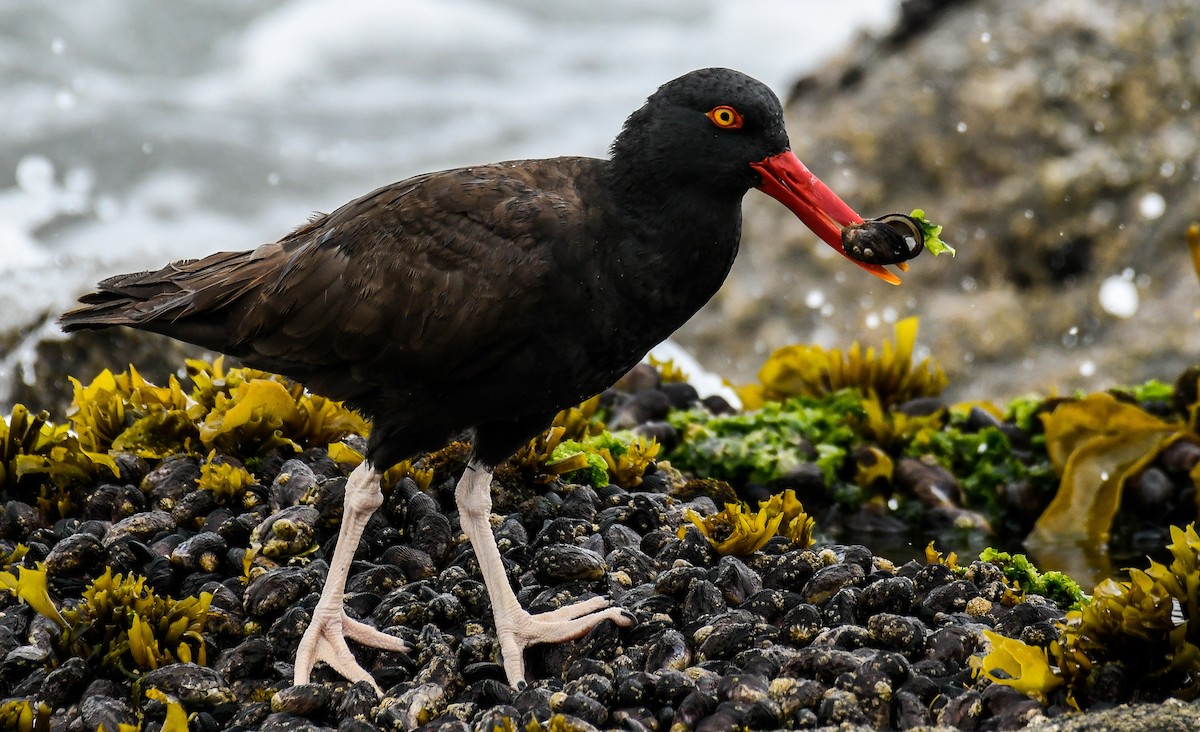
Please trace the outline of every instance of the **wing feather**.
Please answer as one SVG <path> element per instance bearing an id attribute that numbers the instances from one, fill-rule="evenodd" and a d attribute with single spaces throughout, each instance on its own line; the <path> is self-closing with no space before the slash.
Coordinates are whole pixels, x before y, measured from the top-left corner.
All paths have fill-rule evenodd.
<path id="1" fill-rule="evenodd" d="M 531 319 L 553 302 L 554 243 L 569 239 L 581 216 L 572 179 L 594 161 L 582 158 L 497 164 L 424 175 L 379 189 L 299 228 L 279 241 L 248 252 L 220 253 L 201 259 L 174 263 L 160 270 L 111 277 L 62 320 L 67 329 L 122 324 L 158 332 L 238 356 L 251 364 L 288 374 L 330 395 L 345 398 L 347 369 L 353 366 L 359 392 L 375 385 L 405 383 L 418 390 L 454 374 L 480 373 L 526 346 Z"/>

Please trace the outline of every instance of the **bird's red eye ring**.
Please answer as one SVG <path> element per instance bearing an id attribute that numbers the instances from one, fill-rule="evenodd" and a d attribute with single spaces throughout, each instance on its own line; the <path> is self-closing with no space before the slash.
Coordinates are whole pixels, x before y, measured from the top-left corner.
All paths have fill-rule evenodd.
<path id="1" fill-rule="evenodd" d="M 737 129 L 743 127 L 743 119 L 741 114 L 731 106 L 723 105 L 716 107 L 709 111 L 706 115 L 715 125 L 723 129 Z"/>

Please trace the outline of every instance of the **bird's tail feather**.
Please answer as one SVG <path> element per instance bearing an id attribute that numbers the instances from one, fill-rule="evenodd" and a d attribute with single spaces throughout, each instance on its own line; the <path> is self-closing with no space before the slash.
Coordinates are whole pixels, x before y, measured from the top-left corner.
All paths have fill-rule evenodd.
<path id="1" fill-rule="evenodd" d="M 118 275 L 99 282 L 97 291 L 81 296 L 79 306 L 64 314 L 59 322 L 65 332 L 122 325 L 155 332 L 165 332 L 194 342 L 207 339 L 197 337 L 219 324 L 212 317 L 255 285 L 263 273 L 262 268 L 253 266 L 257 251 L 217 253 L 201 259 L 175 262 L 159 270 Z M 194 328 L 198 331 L 190 337 L 185 332 Z"/>

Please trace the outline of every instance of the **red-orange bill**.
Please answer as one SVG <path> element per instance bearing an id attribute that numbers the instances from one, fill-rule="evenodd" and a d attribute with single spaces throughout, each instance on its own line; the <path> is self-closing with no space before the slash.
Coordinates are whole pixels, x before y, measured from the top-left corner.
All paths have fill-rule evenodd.
<path id="1" fill-rule="evenodd" d="M 844 226 L 863 223 L 863 219 L 824 184 L 788 149 L 750 165 L 761 175 L 762 180 L 759 189 L 776 199 L 792 211 L 804 224 L 833 249 L 872 274 L 892 284 L 900 284 L 900 279 L 881 265 L 858 261 L 847 254 L 842 244 L 841 231 Z"/>

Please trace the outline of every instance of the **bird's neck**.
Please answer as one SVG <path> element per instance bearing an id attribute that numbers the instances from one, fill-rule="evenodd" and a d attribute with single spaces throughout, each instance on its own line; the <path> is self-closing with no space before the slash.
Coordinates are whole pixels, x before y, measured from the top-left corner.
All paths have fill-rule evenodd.
<path id="1" fill-rule="evenodd" d="M 620 159 L 609 161 L 604 181 L 610 195 L 631 231 L 622 245 L 639 254 L 645 265 L 694 270 L 719 269 L 722 281 L 737 251 L 740 235 L 742 190 L 714 188 L 684 176 L 671 177 L 649 166 L 622 166 Z"/>
<path id="2" fill-rule="evenodd" d="M 640 301 L 645 312 L 661 316 L 665 336 L 681 325 L 717 292 L 730 270 L 739 246 L 741 222 L 741 194 L 693 187 L 686 181 L 666 180 L 650 175 L 625 174 L 607 177 L 610 192 L 623 223 L 617 230 L 623 231 L 621 239 L 610 242 L 623 273 L 618 284 L 625 296 Z"/>

